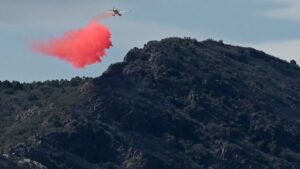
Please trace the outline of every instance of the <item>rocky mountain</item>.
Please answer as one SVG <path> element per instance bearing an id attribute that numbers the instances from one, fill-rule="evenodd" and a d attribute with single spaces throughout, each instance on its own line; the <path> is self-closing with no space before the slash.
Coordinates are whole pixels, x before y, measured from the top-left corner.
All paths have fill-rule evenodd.
<path id="1" fill-rule="evenodd" d="M 188 38 L 169 38 L 159 41 L 150 41 L 142 49 L 134 48 L 126 56 L 123 62 L 111 65 L 103 75 L 95 79 L 78 78 L 67 81 L 52 81 L 27 84 L 5 81 L 0 83 L 0 151 L 0 168 L 9 169 L 129 169 L 242 169 L 300 169 L 300 69 L 295 62 L 289 63 L 254 49 L 228 45 L 213 40 L 199 41 Z"/>

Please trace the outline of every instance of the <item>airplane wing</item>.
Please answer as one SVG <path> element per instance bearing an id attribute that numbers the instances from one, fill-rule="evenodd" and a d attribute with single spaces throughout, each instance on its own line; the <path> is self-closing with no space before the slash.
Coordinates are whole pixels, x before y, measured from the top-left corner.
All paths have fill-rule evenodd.
<path id="1" fill-rule="evenodd" d="M 132 12 L 130 11 L 118 11 L 122 14 Z"/>

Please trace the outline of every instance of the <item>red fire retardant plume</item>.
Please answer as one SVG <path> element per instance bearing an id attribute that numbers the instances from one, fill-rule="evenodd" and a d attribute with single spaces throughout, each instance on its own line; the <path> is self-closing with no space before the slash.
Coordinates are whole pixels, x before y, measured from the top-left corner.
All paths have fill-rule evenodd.
<path id="1" fill-rule="evenodd" d="M 36 52 L 55 57 L 69 62 L 76 68 L 82 68 L 88 65 L 95 63 L 100 62 L 102 58 L 105 54 L 106 49 L 109 49 L 112 45 L 111 39 L 111 35 L 110 31 L 106 27 L 102 25 L 97 22 L 98 17 L 90 22 L 86 27 L 76 30 L 67 31 L 63 36 L 56 38 L 51 39 L 47 42 L 38 42 L 33 45 L 33 50 Z"/>

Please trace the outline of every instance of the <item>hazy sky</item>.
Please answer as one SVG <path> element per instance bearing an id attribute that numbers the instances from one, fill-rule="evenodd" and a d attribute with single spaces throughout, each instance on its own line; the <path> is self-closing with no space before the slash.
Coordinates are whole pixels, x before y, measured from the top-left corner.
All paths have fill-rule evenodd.
<path id="1" fill-rule="evenodd" d="M 202 40 L 209 38 L 218 40 L 222 39 L 226 43 L 245 46 L 251 46 L 286 60 L 295 59 L 300 63 L 300 0 L 0 0 L 0 80 L 13 80 L 26 81 L 69 78 L 76 76 L 99 76 L 111 64 L 122 60 L 128 50 L 134 47 L 141 47 L 150 40 L 157 40 L 171 36 L 177 36 L 181 37 L 188 36 Z M 75 69 L 68 63 L 50 57 L 34 54 L 30 51 L 29 44 L 33 41 L 58 36 L 67 30 L 82 27 L 94 16 L 113 7 L 133 11 L 121 17 L 114 17 L 102 22 L 110 28 L 114 47 L 109 50 L 102 63 L 89 66 L 84 69 Z"/>

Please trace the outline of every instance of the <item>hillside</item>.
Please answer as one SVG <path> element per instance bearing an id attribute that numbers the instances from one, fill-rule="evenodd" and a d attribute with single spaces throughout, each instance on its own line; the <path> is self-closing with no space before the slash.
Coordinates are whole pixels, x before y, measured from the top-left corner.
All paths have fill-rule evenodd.
<path id="1" fill-rule="evenodd" d="M 300 163 L 300 69 L 297 65 L 286 62 L 254 49 L 228 45 L 211 40 L 200 42 L 193 39 L 168 38 L 160 41 L 151 41 L 141 49 L 135 48 L 128 52 L 123 62 L 111 65 L 100 77 L 92 79 L 84 78 L 77 78 L 72 81 L 52 81 L 42 83 L 24 84 L 8 82 L 1 82 L 0 96 L 0 148 L 2 156 L 0 156 L 0 168 L 41 169 L 176 169 L 237 169 L 241 168 L 250 169 L 268 168 L 281 169 L 297 169 Z"/>

